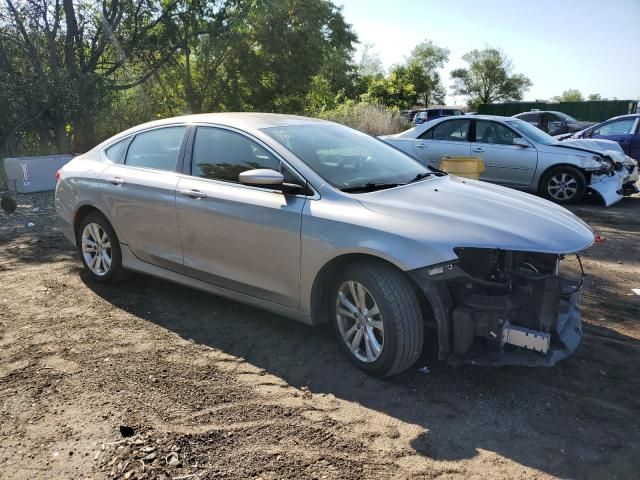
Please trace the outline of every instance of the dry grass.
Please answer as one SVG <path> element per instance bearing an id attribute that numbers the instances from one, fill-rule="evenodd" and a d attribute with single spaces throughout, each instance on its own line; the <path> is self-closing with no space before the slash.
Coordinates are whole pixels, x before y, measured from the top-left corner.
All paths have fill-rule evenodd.
<path id="1" fill-rule="evenodd" d="M 385 107 L 363 103 L 346 102 L 340 105 L 335 109 L 318 114 L 320 118 L 340 123 L 372 135 L 385 135 L 398 133 L 411 127 L 408 121 L 404 118 L 396 111 L 386 109 Z"/>

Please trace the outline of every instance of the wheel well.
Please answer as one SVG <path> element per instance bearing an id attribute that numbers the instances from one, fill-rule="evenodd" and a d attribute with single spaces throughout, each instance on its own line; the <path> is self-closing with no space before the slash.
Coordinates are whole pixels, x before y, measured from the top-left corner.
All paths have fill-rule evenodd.
<path id="1" fill-rule="evenodd" d="M 543 187 L 542 183 L 544 179 L 548 172 L 554 169 L 561 167 L 569 167 L 579 171 L 584 175 L 585 179 L 585 187 L 588 187 L 590 180 L 589 173 L 580 167 L 572 164 L 556 164 L 549 167 L 543 171 L 539 178 L 538 188 L 538 192 L 541 192 Z"/>
<path id="2" fill-rule="evenodd" d="M 93 206 L 89 205 L 83 205 L 75 212 L 74 219 L 74 236 L 77 244 L 78 229 L 82 221 L 85 217 L 91 213 L 96 212 L 103 214 L 100 210 Z"/>
<path id="3" fill-rule="evenodd" d="M 433 313 L 430 305 L 422 291 L 411 277 L 392 263 L 382 258 L 367 254 L 345 254 L 331 260 L 322 267 L 316 276 L 312 288 L 310 306 L 312 324 L 321 324 L 330 322 L 328 307 L 328 295 L 337 274 L 342 271 L 349 265 L 354 263 L 363 261 L 379 263 L 387 265 L 403 273 L 409 281 L 413 287 L 420 304 L 423 314 L 424 319 L 430 324 L 430 320 L 433 320 Z"/>

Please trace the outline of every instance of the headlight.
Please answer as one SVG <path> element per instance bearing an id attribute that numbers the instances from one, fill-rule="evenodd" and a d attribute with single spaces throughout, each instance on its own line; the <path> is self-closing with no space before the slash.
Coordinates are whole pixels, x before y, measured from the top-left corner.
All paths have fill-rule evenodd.
<path id="1" fill-rule="evenodd" d="M 599 156 L 595 155 L 593 155 L 585 162 L 586 164 L 584 168 L 587 171 L 596 171 L 602 169 L 604 165 L 603 158 Z"/>

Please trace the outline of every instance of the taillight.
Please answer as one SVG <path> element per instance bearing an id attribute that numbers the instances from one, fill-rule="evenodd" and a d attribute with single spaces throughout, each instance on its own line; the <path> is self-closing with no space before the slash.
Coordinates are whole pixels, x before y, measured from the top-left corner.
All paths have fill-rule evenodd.
<path id="1" fill-rule="evenodd" d="M 60 179 L 61 173 L 61 169 L 60 169 L 58 170 L 57 170 L 55 174 L 55 179 L 57 183 Z"/>

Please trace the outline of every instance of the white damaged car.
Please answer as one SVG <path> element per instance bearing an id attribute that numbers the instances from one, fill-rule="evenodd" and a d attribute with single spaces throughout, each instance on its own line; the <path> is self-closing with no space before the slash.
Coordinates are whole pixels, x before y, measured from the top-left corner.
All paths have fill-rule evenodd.
<path id="1" fill-rule="evenodd" d="M 634 192 L 638 177 L 638 163 L 623 153 L 611 142 L 605 143 L 581 140 L 561 142 L 526 122 L 512 117 L 477 115 L 470 117 L 450 117 L 434 120 L 395 135 L 380 137 L 385 141 L 419 159 L 423 164 L 438 168 L 443 157 L 478 157 L 482 159 L 485 169 L 479 178 L 485 181 L 540 194 L 546 198 L 560 204 L 573 204 L 581 200 L 588 191 L 596 192 L 607 206 L 614 204 L 626 194 Z"/>

